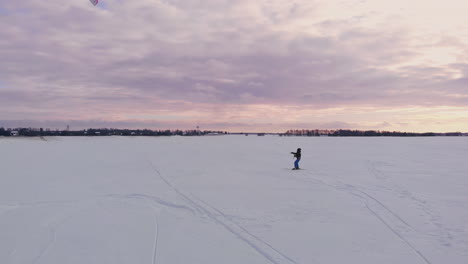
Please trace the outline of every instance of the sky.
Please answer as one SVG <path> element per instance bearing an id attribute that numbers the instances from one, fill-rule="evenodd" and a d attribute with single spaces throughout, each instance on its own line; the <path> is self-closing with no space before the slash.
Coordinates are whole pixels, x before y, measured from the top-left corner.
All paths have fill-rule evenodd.
<path id="1" fill-rule="evenodd" d="M 31 0 L 13 1 L 1 0 L 0 5 L 0 127 L 37 127 L 82 129 L 91 127 L 169 129 L 195 129 L 240 132 L 283 132 L 289 129 L 349 129 L 424 132 L 468 132 L 468 1 L 464 0 L 229 0 L 103 0 L 95 7 L 87 0 Z"/>

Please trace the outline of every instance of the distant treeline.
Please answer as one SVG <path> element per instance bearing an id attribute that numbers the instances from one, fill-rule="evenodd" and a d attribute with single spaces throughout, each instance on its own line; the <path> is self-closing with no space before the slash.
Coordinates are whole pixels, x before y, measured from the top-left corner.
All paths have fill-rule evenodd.
<path id="1" fill-rule="evenodd" d="M 39 128 L 6 128 L 0 127 L 0 136 L 21 136 L 28 137 L 51 136 L 111 136 L 115 135 L 124 136 L 175 136 L 173 135 L 188 136 L 215 135 L 221 135 L 228 134 L 228 132 L 218 131 L 182 130 L 161 130 L 139 129 L 114 129 L 102 128 L 98 129 L 94 128 L 73 131 L 69 130 L 54 130 Z M 366 131 L 356 130 L 306 130 L 289 130 L 285 133 L 279 133 L 280 136 L 327 136 L 344 137 L 348 136 L 361 137 L 370 137 L 385 136 L 404 137 L 427 136 L 468 136 L 468 133 L 455 132 L 445 133 L 420 133 L 391 131 L 376 131 L 370 130 Z M 260 135 L 265 135 L 265 133 L 257 133 Z"/>
<path id="2" fill-rule="evenodd" d="M 283 135 L 288 136 L 334 136 L 345 137 L 347 136 L 364 137 L 389 136 L 400 137 L 430 136 L 461 136 L 468 135 L 460 132 L 440 133 L 434 133 L 430 132 L 426 133 L 401 132 L 395 131 L 392 132 L 388 131 L 376 131 L 370 130 L 366 131 L 356 130 L 289 130 Z"/>
<path id="3" fill-rule="evenodd" d="M 74 131 L 64 130 L 52 130 L 40 128 L 6 128 L 0 127 L 0 136 L 23 136 L 28 137 L 51 136 L 111 136 L 115 135 L 126 136 L 172 136 L 176 135 L 185 136 L 212 135 L 216 135 L 227 134 L 227 132 L 217 131 L 184 130 L 161 130 L 139 129 L 131 130 L 133 129 L 109 129 L 105 128 L 99 129 L 90 128 L 90 129 Z"/>

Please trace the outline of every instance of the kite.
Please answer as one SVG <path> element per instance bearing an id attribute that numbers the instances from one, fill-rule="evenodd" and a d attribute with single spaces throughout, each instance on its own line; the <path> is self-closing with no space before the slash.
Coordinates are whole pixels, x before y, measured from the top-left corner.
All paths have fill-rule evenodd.
<path id="1" fill-rule="evenodd" d="M 88 0 L 95 6 L 98 4 L 99 0 Z"/>

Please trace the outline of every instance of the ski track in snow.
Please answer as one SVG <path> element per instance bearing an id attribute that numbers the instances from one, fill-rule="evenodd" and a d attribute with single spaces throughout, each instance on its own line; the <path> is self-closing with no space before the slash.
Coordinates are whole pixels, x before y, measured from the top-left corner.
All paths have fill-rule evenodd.
<path id="1" fill-rule="evenodd" d="M 152 264 L 156 264 L 157 254 L 158 242 L 159 234 L 159 230 L 158 217 L 156 214 L 155 219 L 155 232 L 154 236 L 153 251 L 152 260 Z"/>
<path id="2" fill-rule="evenodd" d="M 54 244 L 55 244 L 57 235 L 57 229 L 69 219 L 72 217 L 73 213 L 71 214 L 70 214 L 62 220 L 55 224 L 56 225 L 50 224 L 47 225 L 49 230 L 50 234 L 51 237 L 47 243 L 43 248 L 39 254 L 35 257 L 32 263 L 33 264 L 35 264 L 39 262 L 47 253 Z"/>
<path id="3" fill-rule="evenodd" d="M 272 250 L 279 254 L 283 257 L 287 259 L 291 262 L 297 264 L 297 262 L 285 255 L 268 243 L 257 236 L 256 236 L 240 225 L 236 223 L 232 220 L 220 210 L 204 201 L 197 197 L 194 198 L 198 200 L 200 200 L 199 201 L 218 213 L 218 216 L 223 218 L 225 223 L 229 222 L 230 224 L 234 225 L 236 229 L 240 229 L 239 234 L 243 232 L 248 236 L 251 237 L 250 241 L 255 241 L 259 243 L 257 244 L 262 244 Z"/>
<path id="4" fill-rule="evenodd" d="M 440 223 L 441 216 L 436 214 L 429 206 L 426 201 L 420 198 L 416 197 L 408 190 L 404 187 L 398 184 L 389 181 L 389 176 L 377 167 L 380 165 L 388 165 L 388 163 L 371 161 L 368 161 L 369 166 L 368 167 L 369 172 L 376 178 L 386 183 L 384 185 L 379 187 L 387 191 L 396 192 L 400 197 L 411 200 L 417 207 L 420 211 L 429 217 L 429 223 L 435 227 L 437 233 L 436 238 L 440 244 L 446 247 L 450 247 L 452 243 L 453 238 L 449 229 Z"/>
<path id="5" fill-rule="evenodd" d="M 14 249 L 10 251 L 8 255 L 10 257 L 11 257 L 16 254 L 17 250 L 18 249 Z"/>
<path id="6" fill-rule="evenodd" d="M 227 216 L 220 211 L 210 206 L 206 207 L 197 202 L 179 190 L 165 178 L 153 164 L 152 162 L 148 160 L 149 163 L 153 169 L 164 182 L 182 198 L 194 207 L 196 211 L 206 216 L 214 222 L 220 225 L 253 249 L 262 256 L 274 264 L 292 264 L 290 263 L 298 264 L 298 263 L 278 250 L 259 238 L 253 235 L 244 228 L 229 220 Z M 211 207 L 211 210 L 208 208 Z"/>
<path id="7" fill-rule="evenodd" d="M 144 194 L 106 194 L 108 195 L 96 196 L 91 199 L 75 200 L 60 200 L 48 201 L 28 202 L 8 203 L 0 204 L 0 215 L 7 212 L 30 207 L 35 207 L 55 205 L 62 205 L 77 204 L 89 202 L 93 205 L 95 201 L 103 210 L 108 210 L 98 202 L 101 198 L 115 200 L 117 199 L 150 202 L 149 206 L 154 210 L 158 210 L 157 205 L 161 205 L 169 208 L 186 210 L 195 215 L 195 211 L 191 208 L 184 205 L 180 205 L 161 199 L 157 197 Z M 56 241 L 57 233 L 57 229 L 64 223 L 71 218 L 71 214 L 55 225 L 51 224 L 46 225 L 49 231 L 50 237 L 47 243 L 43 246 L 38 255 L 33 258 L 32 264 L 37 264 L 47 253 Z M 155 232 L 153 241 L 152 264 L 156 264 L 159 230 L 157 213 L 155 216 Z M 14 250 L 8 254 L 11 256 L 15 254 L 17 250 Z"/>
<path id="8" fill-rule="evenodd" d="M 0 204 L 0 213 L 8 211 L 13 210 L 19 209 L 23 207 L 32 207 L 45 206 L 57 204 L 64 204 L 77 203 L 85 201 L 89 201 L 87 200 L 57 200 L 55 201 L 47 201 L 27 202 L 22 202 L 8 203 Z M 2 207 L 6 208 L 2 212 Z"/>
<path id="9" fill-rule="evenodd" d="M 87 199 L 77 200 L 58 200 L 48 201 L 26 202 L 10 203 L 0 204 L 0 215 L 9 211 L 17 210 L 26 207 L 34 207 L 56 205 L 61 205 L 78 204 L 87 202 L 92 203 L 100 199 L 105 198 L 115 199 L 130 200 L 141 200 L 148 201 L 152 203 L 161 205 L 169 208 L 187 210 L 194 214 L 196 212 L 191 208 L 184 205 L 181 205 L 164 200 L 158 197 L 145 194 L 132 193 L 130 194 L 110 194 L 102 195 Z"/>
<path id="10" fill-rule="evenodd" d="M 51 234 L 51 238 L 49 241 L 41 251 L 40 254 L 35 257 L 32 263 L 34 264 L 38 263 L 38 262 L 48 251 L 55 242 L 56 240 L 56 228 L 58 227 L 53 227 L 49 226 L 48 228 L 49 228 Z"/>
<path id="11" fill-rule="evenodd" d="M 356 191 L 362 194 L 371 199 L 377 203 L 388 212 L 395 217 L 404 224 L 408 227 L 414 231 L 415 229 L 397 214 L 391 210 L 387 206 L 377 199 L 369 194 L 356 188 L 356 187 L 352 185 L 346 184 L 346 186 L 350 188 L 352 191 Z M 364 199 L 368 202 L 368 201 L 365 197 Z"/>
<path id="12" fill-rule="evenodd" d="M 17 204 L 7 203 L 9 204 L 0 204 L 0 215 L 1 215 L 10 211 L 18 209 L 20 206 Z"/>
<path id="13" fill-rule="evenodd" d="M 369 205 L 369 201 L 367 198 L 355 193 L 352 190 L 350 193 L 365 200 L 365 204 L 367 209 L 381 222 L 401 240 L 406 244 L 418 255 L 428 264 L 431 264 L 431 262 L 413 245 L 398 231 L 391 224 L 385 220 L 385 218 Z M 363 191 L 357 190 L 358 192 L 363 194 L 368 197 L 371 197 L 372 200 L 379 201 L 374 198 Z M 380 201 L 379 204 L 381 204 Z"/>
<path id="14" fill-rule="evenodd" d="M 397 214 L 391 210 L 380 201 L 374 197 L 352 185 L 343 183 L 339 181 L 335 183 L 330 183 L 320 179 L 315 178 L 311 172 L 307 173 L 302 172 L 302 175 L 306 175 L 315 182 L 328 186 L 338 191 L 344 191 L 363 200 L 368 211 L 373 215 L 404 243 L 423 261 L 427 264 L 431 264 L 428 258 L 420 251 L 406 238 L 402 234 L 403 232 L 407 233 L 415 231 L 410 225 Z"/>
<path id="15" fill-rule="evenodd" d="M 112 201 L 120 200 L 125 201 L 132 201 L 136 200 L 137 202 L 144 201 L 150 202 L 150 205 L 146 204 L 145 207 L 150 207 L 154 212 L 155 216 L 154 223 L 154 230 L 152 250 L 151 259 L 152 259 L 151 263 L 156 264 L 159 233 L 158 212 L 158 208 L 155 204 L 169 205 L 173 205 L 172 203 L 164 202 L 160 203 L 160 199 L 156 197 L 142 194 L 130 194 L 126 195 L 116 194 L 109 194 L 104 196 Z M 103 210 L 108 212 L 112 217 L 114 216 L 111 211 L 110 211 L 103 205 L 98 201 L 97 203 Z M 167 206 L 171 208 L 182 209 L 187 209 L 186 207 L 180 206 Z"/>
<path id="16" fill-rule="evenodd" d="M 177 204 L 158 198 L 159 197 L 143 194 L 138 194 L 135 193 L 131 194 L 108 194 L 104 196 L 106 197 L 115 199 L 132 200 L 145 200 L 150 202 L 154 204 L 157 204 L 162 205 L 169 208 L 187 210 L 194 214 L 195 214 L 195 210 L 191 208 L 184 205 L 181 205 Z"/>

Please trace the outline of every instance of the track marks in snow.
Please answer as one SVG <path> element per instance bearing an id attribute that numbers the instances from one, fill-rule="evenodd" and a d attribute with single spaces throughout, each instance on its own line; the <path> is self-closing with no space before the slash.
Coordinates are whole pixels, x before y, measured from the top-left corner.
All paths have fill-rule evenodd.
<path id="1" fill-rule="evenodd" d="M 191 208 L 187 206 L 174 203 L 158 198 L 159 197 L 143 194 L 107 194 L 109 195 L 105 195 L 105 197 L 116 199 L 131 200 L 142 200 L 147 201 L 153 204 L 154 205 L 161 205 L 169 208 L 187 210 L 191 212 L 191 213 L 195 213 L 195 211 Z"/>
<path id="2" fill-rule="evenodd" d="M 373 215 L 390 231 L 404 243 L 426 264 L 431 264 L 430 260 L 409 241 L 403 234 L 415 232 L 414 228 L 410 225 L 405 220 L 376 198 L 352 185 L 343 183 L 339 181 L 332 183 L 317 178 L 311 173 L 306 173 L 301 173 L 316 182 L 330 187 L 336 190 L 346 192 L 363 200 L 365 205 L 369 212 Z"/>
<path id="3" fill-rule="evenodd" d="M 18 204 L 0 204 L 0 215 L 9 211 L 14 210 L 20 207 L 19 206 Z"/>
<path id="4" fill-rule="evenodd" d="M 56 223 L 51 223 L 47 224 L 49 230 L 50 236 L 50 238 L 46 245 L 44 246 L 40 252 L 34 259 L 32 263 L 33 264 L 39 263 L 39 262 L 47 253 L 50 249 L 55 244 L 57 237 L 57 229 L 67 221 L 72 218 L 73 214 L 69 214 L 69 215 L 65 217 L 61 220 Z"/>
<path id="5" fill-rule="evenodd" d="M 158 218 L 159 217 L 155 216 L 155 231 L 154 238 L 153 249 L 152 260 L 152 264 L 156 264 L 157 254 L 158 243 L 159 233 L 159 229 Z"/>
<path id="6" fill-rule="evenodd" d="M 372 161 L 368 160 L 367 163 L 367 168 L 368 170 L 371 174 L 373 176 L 377 179 L 380 180 L 386 180 L 388 179 L 388 175 L 386 175 L 383 171 L 379 169 L 379 166 L 389 166 L 389 164 L 382 162 Z"/>
<path id="7" fill-rule="evenodd" d="M 0 204 L 0 215 L 17 210 L 30 210 L 39 207 L 43 208 L 58 206 L 62 208 L 66 208 L 67 214 L 60 213 L 60 214 L 47 215 L 51 219 L 46 219 L 46 222 L 42 229 L 44 233 L 41 240 L 35 247 L 37 250 L 34 254 L 29 256 L 32 264 L 36 264 L 45 263 L 48 254 L 52 252 L 57 241 L 58 230 L 69 220 L 78 214 L 95 206 L 99 206 L 102 210 L 112 214 L 105 206 L 106 202 L 119 201 L 129 201 L 135 205 L 140 205 L 145 207 L 154 211 L 154 236 L 152 240 L 151 253 L 148 254 L 152 264 L 157 264 L 158 244 L 159 237 L 158 214 L 159 210 L 163 207 L 174 209 L 183 210 L 188 213 L 195 213 L 192 208 L 163 200 L 157 197 L 143 194 L 110 194 L 95 196 L 88 199 L 76 200 L 61 200 L 47 201 L 10 203 Z M 7 254 L 10 258 L 17 253 L 17 249 L 13 249 Z"/>
<path id="8" fill-rule="evenodd" d="M 157 197 L 143 194 L 108 194 L 104 196 L 108 202 L 124 202 L 126 205 L 142 207 L 147 209 L 151 208 L 152 213 L 154 216 L 154 223 L 153 225 L 154 229 L 153 240 L 152 238 L 151 263 L 153 264 L 157 264 L 157 258 L 159 235 L 159 221 L 158 219 L 161 207 L 158 205 L 163 205 L 170 208 L 190 210 L 191 209 L 184 206 L 180 206 L 163 200 Z M 113 217 L 115 217 L 111 210 L 110 210 L 100 202 L 98 202 L 99 207 L 100 207 L 110 215 Z M 147 228 L 150 229 L 150 227 Z"/>
<path id="9" fill-rule="evenodd" d="M 359 190 L 351 190 L 350 193 L 364 200 L 367 209 L 382 223 L 393 233 L 408 246 L 422 259 L 428 264 L 432 263 L 411 243 L 400 233 L 407 232 L 409 231 L 405 229 L 398 225 L 398 221 L 400 221 L 406 224 L 407 223 L 398 216 L 392 212 L 387 209 L 383 211 L 376 209 L 372 208 L 378 208 L 378 206 L 373 206 L 371 201 L 367 198 L 369 197 L 380 205 L 384 206 L 383 208 L 387 208 L 385 206 L 376 199 L 364 192 Z M 398 220 L 391 220 L 393 217 L 397 217 Z M 391 215 L 386 215 L 386 212 L 391 212 Z M 359 194 L 365 195 L 363 196 Z"/>
<path id="10" fill-rule="evenodd" d="M 56 240 L 56 228 L 58 227 L 53 227 L 49 226 L 50 234 L 51 232 L 51 237 L 49 241 L 41 251 L 40 254 L 35 257 L 32 263 L 34 264 L 38 263 L 38 262 L 48 251 L 55 242 Z"/>
<path id="11" fill-rule="evenodd" d="M 193 199 L 179 190 L 165 178 L 153 164 L 152 162 L 148 161 L 153 169 L 164 182 L 199 213 L 206 216 L 214 222 L 218 224 L 250 247 L 267 260 L 274 264 L 298 264 L 298 263 L 263 240 L 252 234 L 247 230 L 229 219 L 226 215 L 219 210 L 209 205 L 198 198 Z M 199 200 L 199 202 L 195 201 L 195 199 Z"/>
<path id="12" fill-rule="evenodd" d="M 359 190 L 353 186 L 351 185 L 345 185 L 348 186 L 353 194 L 356 192 L 360 193 L 367 197 L 363 197 L 367 202 L 368 205 L 370 201 L 366 198 L 372 199 L 371 200 L 378 204 L 378 206 L 382 207 L 384 210 L 385 211 L 389 213 L 394 217 L 396 218 L 407 227 L 414 231 L 415 229 L 402 218 L 388 207 L 380 201 L 369 194 L 363 191 Z"/>
<path id="13" fill-rule="evenodd" d="M 291 263 L 293 263 L 297 264 L 297 262 L 292 259 L 275 248 L 267 242 L 256 236 L 240 225 L 231 220 L 231 217 L 228 216 L 218 209 L 200 199 L 196 197 L 194 198 L 196 199 L 202 203 L 215 212 L 217 212 L 215 216 L 220 218 L 223 219 L 223 223 L 231 225 L 233 230 L 237 229 L 238 230 L 234 233 L 238 235 L 243 234 L 247 237 L 249 241 L 253 242 L 257 245 L 258 245 L 265 249 L 261 251 L 267 251 L 271 250 L 275 252 L 281 256 L 282 257 L 286 259 Z"/>
<path id="14" fill-rule="evenodd" d="M 378 167 L 385 166 L 391 166 L 387 163 L 383 162 L 372 161 L 368 161 L 368 170 L 370 174 L 383 183 L 379 187 L 386 191 L 395 193 L 397 195 L 401 198 L 406 200 L 416 207 L 416 209 L 420 212 L 420 216 L 426 216 L 427 222 L 433 226 L 433 230 L 429 232 L 433 234 L 431 236 L 436 238 L 440 245 L 446 247 L 450 247 L 452 243 L 453 238 L 448 228 L 445 227 L 441 222 L 442 216 L 436 212 L 432 209 L 427 201 L 420 197 L 417 197 L 405 187 L 392 181 L 390 177 L 381 169 Z"/>

